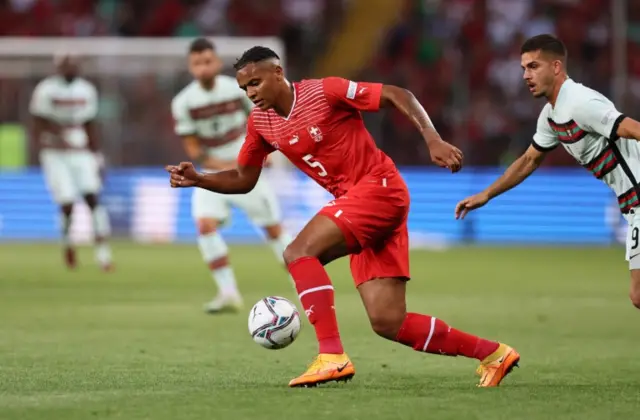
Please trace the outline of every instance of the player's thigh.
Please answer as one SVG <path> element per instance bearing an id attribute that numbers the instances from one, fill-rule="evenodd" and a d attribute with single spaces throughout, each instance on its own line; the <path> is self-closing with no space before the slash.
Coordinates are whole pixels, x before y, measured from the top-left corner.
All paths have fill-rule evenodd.
<path id="1" fill-rule="evenodd" d="M 308 222 L 290 244 L 286 248 L 283 256 L 286 264 L 290 264 L 300 258 L 307 257 L 316 257 L 324 264 L 348 254 L 349 250 L 347 245 L 347 241 L 342 230 L 332 219 L 321 214 L 317 214 Z"/>
<path id="2" fill-rule="evenodd" d="M 267 182 L 261 178 L 253 190 L 246 194 L 236 195 L 230 195 L 229 200 L 232 205 L 242 210 L 255 226 L 264 227 L 279 225 L 281 221 L 281 211 L 277 197 Z"/>
<path id="3" fill-rule="evenodd" d="M 630 275 L 630 298 L 632 302 L 636 307 L 640 308 L 640 215 L 634 209 L 627 217 L 629 224 L 626 241 L 626 258 L 629 263 Z"/>
<path id="4" fill-rule="evenodd" d="M 376 279 L 385 278 L 397 278 L 407 282 L 410 278 L 409 253 L 409 245 L 408 230 L 405 222 L 384 240 L 373 244 L 365 248 L 360 252 L 350 256 L 350 266 L 354 282 L 359 289 L 368 282 Z"/>
<path id="5" fill-rule="evenodd" d="M 406 278 L 384 277 L 372 279 L 360 285 L 358 289 L 373 330 L 380 335 L 393 340 L 397 335 L 406 316 Z"/>
<path id="6" fill-rule="evenodd" d="M 220 224 L 227 222 L 230 216 L 229 205 L 227 196 L 199 188 L 194 188 L 192 195 L 192 200 L 191 204 L 192 216 L 194 220 L 210 219 L 215 220 Z"/>
<path id="7" fill-rule="evenodd" d="M 92 152 L 83 150 L 70 152 L 69 158 L 70 162 L 70 168 L 72 172 L 72 176 L 79 192 L 83 195 L 96 194 L 100 192 L 102 185 L 98 161 Z"/>
<path id="8" fill-rule="evenodd" d="M 76 200 L 78 193 L 73 177 L 72 170 L 69 162 L 63 151 L 44 149 L 40 153 L 40 161 L 45 181 L 54 201 L 59 204 L 71 204 Z"/>
<path id="9" fill-rule="evenodd" d="M 372 177 L 366 178 L 350 189 L 347 194 L 334 200 L 321 209 L 320 213 L 332 219 L 344 231 L 350 247 L 364 249 L 371 247 L 379 247 L 379 244 L 386 241 L 405 223 L 409 208 L 409 195 L 404 183 L 399 174 L 390 179 Z"/>

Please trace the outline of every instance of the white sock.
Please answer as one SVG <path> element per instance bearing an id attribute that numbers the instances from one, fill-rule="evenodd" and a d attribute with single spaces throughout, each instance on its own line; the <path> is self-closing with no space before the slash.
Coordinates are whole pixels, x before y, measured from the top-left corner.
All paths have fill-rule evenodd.
<path id="1" fill-rule="evenodd" d="M 208 264 L 220 259 L 228 256 L 228 248 L 221 235 L 217 232 L 198 235 L 198 246 L 204 261 Z M 229 265 L 218 268 L 211 269 L 212 276 L 217 285 L 220 294 L 228 296 L 240 296 L 238 289 L 234 273 Z"/>
<path id="2" fill-rule="evenodd" d="M 105 207 L 98 205 L 92 210 L 92 218 L 94 234 L 96 241 L 95 256 L 96 260 L 99 264 L 106 265 L 112 263 L 112 255 L 110 247 L 106 240 L 110 236 L 111 230 L 109 217 Z"/>
<path id="3" fill-rule="evenodd" d="M 112 263 L 112 255 L 110 247 L 108 243 L 104 242 L 100 242 L 96 244 L 95 253 L 95 257 L 98 263 L 102 265 L 106 265 Z"/>
<path id="4" fill-rule="evenodd" d="M 94 232 L 94 236 L 98 238 L 105 238 L 109 237 L 111 233 L 111 229 L 109 217 L 105 207 L 98 205 L 93 209 L 92 214 L 92 219 Z"/>
<path id="5" fill-rule="evenodd" d="M 269 244 L 273 251 L 278 261 L 282 264 L 284 264 L 283 254 L 286 248 L 292 241 L 292 237 L 286 232 L 282 232 L 278 238 L 269 240 Z"/>

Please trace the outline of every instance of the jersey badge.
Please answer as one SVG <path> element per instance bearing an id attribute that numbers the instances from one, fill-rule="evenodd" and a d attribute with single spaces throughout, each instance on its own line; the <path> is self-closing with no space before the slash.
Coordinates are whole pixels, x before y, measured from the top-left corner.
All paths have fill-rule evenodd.
<path id="1" fill-rule="evenodd" d="M 307 130 L 309 134 L 313 139 L 316 143 L 322 141 L 323 137 L 322 133 L 318 126 L 314 125 L 309 127 L 308 126 Z"/>

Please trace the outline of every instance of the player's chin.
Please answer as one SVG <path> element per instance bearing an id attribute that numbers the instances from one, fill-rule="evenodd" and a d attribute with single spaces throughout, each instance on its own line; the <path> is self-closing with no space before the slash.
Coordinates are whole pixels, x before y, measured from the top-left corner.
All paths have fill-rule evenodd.
<path id="1" fill-rule="evenodd" d="M 260 100 L 254 103 L 256 107 L 263 111 L 265 111 L 269 109 L 271 107 L 269 103 L 265 100 Z"/>

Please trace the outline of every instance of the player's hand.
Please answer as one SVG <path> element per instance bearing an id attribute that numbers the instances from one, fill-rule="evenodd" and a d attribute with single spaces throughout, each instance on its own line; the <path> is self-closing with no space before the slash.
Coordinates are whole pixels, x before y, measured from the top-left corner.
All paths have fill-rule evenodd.
<path id="1" fill-rule="evenodd" d="M 181 162 L 178 166 L 172 165 L 165 166 L 166 171 L 170 173 L 170 183 L 172 188 L 189 187 L 197 186 L 203 174 L 198 173 L 191 162 Z"/>
<path id="2" fill-rule="evenodd" d="M 431 158 L 434 163 L 439 166 L 450 169 L 452 173 L 458 172 L 462 168 L 463 162 L 463 154 L 458 148 L 442 140 L 437 140 L 429 143 L 428 145 Z"/>
<path id="3" fill-rule="evenodd" d="M 461 201 L 456 205 L 455 212 L 455 219 L 464 219 L 467 213 L 483 206 L 489 201 L 489 196 L 484 191 L 475 195 L 468 197 Z"/>

